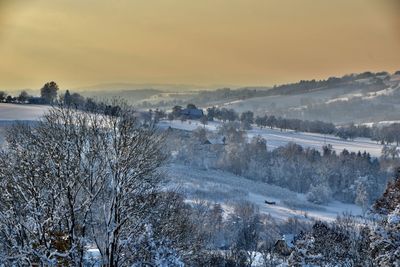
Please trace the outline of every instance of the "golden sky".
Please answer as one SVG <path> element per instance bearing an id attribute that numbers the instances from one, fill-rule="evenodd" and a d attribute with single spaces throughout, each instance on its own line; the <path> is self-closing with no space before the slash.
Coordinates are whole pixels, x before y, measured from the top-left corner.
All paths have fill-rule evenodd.
<path id="1" fill-rule="evenodd" d="M 55 80 L 63 88 L 110 82 L 192 84 L 207 85 L 223 84 L 238 85 L 270 85 L 302 79 L 322 78 L 354 72 L 387 70 L 394 71 L 400 68 L 400 0 L 90 0 L 0 0 L 0 89 L 38 88 L 47 80 Z"/>

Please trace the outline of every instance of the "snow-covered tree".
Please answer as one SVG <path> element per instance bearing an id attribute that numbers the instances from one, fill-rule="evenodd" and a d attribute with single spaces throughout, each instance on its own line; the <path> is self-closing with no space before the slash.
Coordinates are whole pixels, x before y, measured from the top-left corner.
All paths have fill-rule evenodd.
<path id="1" fill-rule="evenodd" d="M 133 261 L 132 267 L 140 267 L 148 265 L 156 267 L 183 267 L 184 264 L 177 252 L 172 248 L 171 243 L 168 239 L 158 240 L 154 235 L 153 229 L 151 224 L 145 224 L 144 227 L 144 231 L 135 241 L 132 245 L 131 254 L 129 256 Z"/>
<path id="2" fill-rule="evenodd" d="M 344 234 L 331 228 L 326 223 L 318 222 L 314 224 L 311 232 L 303 234 L 297 237 L 295 241 L 294 251 L 292 253 L 289 259 L 290 266 L 352 266 L 351 258 L 349 254 L 351 243 L 348 237 Z"/>
<path id="3" fill-rule="evenodd" d="M 371 255 L 373 258 L 376 266 L 400 266 L 400 204 L 395 209 L 386 216 L 384 218 L 381 222 L 377 224 L 373 230 L 370 238 L 371 240 L 370 248 L 371 250 Z"/>
<path id="4" fill-rule="evenodd" d="M 165 158 L 161 150 L 163 137 L 154 127 L 141 124 L 134 116 L 132 110 L 125 108 L 116 109 L 111 113 L 101 110 L 97 112 L 84 112 L 66 107 L 58 107 L 50 110 L 36 126 L 18 125 L 10 130 L 7 139 L 7 147 L 1 152 L 0 163 L 0 256 L 2 263 L 9 265 L 29 265 L 34 264 L 83 266 L 85 251 L 88 246 L 96 247 L 100 253 L 103 264 L 110 266 L 119 266 L 132 263 L 132 259 L 126 257 L 142 232 L 145 223 L 153 221 L 153 226 L 163 225 L 158 231 L 167 233 L 174 238 L 184 233 L 171 230 L 171 221 L 176 219 L 175 201 L 168 202 L 158 187 L 160 179 L 158 168 Z"/>
<path id="5" fill-rule="evenodd" d="M 381 198 L 377 200 L 373 207 L 373 211 L 379 215 L 380 217 L 371 234 L 371 255 L 374 259 L 376 265 L 381 266 L 400 266 L 400 167 L 396 171 L 394 181 L 389 183 L 386 190 Z"/>
<path id="6" fill-rule="evenodd" d="M 400 168 L 397 168 L 394 179 L 393 181 L 389 182 L 383 195 L 377 200 L 373 206 L 373 208 L 374 212 L 385 216 L 394 211 L 400 203 Z"/>
<path id="7" fill-rule="evenodd" d="M 252 204 L 247 202 L 243 202 L 235 206 L 234 212 L 229 219 L 230 220 L 231 232 L 234 233 L 234 240 L 231 249 L 232 256 L 239 265 L 241 261 L 243 266 L 251 266 L 255 259 L 256 253 L 259 249 L 260 241 L 261 238 L 260 233 L 261 225 L 260 216 L 257 208 Z"/>
<path id="8" fill-rule="evenodd" d="M 318 184 L 320 185 L 312 186 L 311 187 L 309 192 L 307 195 L 307 200 L 309 200 L 311 202 L 318 204 L 324 204 L 330 201 L 331 199 L 331 195 L 332 195 L 331 191 L 327 185 Z"/>

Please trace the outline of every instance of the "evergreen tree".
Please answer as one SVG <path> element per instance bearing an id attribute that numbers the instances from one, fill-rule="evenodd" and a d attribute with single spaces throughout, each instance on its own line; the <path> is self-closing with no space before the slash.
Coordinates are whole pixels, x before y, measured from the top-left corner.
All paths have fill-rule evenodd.
<path id="1" fill-rule="evenodd" d="M 65 95 L 64 93 L 64 97 L 63 101 L 64 99 L 64 104 L 68 106 L 70 106 L 72 102 L 71 94 L 70 94 L 69 90 L 66 90 Z"/>

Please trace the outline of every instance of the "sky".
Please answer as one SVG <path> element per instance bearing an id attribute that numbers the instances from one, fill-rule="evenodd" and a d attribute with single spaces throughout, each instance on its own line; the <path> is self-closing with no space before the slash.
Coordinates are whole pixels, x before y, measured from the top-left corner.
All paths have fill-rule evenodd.
<path id="1" fill-rule="evenodd" d="M 0 89 L 16 90 L 26 88 L 39 88 L 47 81 L 54 80 L 63 88 L 75 88 L 95 84 L 120 82 L 131 83 L 192 84 L 205 86 L 230 85 L 242 86 L 279 84 L 304 79 L 318 79 L 365 71 L 400 71 L 400 0 L 189 0 L 0 0 Z"/>

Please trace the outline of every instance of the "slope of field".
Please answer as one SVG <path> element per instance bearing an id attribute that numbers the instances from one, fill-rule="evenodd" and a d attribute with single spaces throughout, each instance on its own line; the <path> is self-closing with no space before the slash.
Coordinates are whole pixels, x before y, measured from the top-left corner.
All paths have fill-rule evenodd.
<path id="1" fill-rule="evenodd" d="M 0 120 L 36 120 L 40 118 L 50 107 L 49 106 L 39 105 L 32 105 L 18 104 L 0 103 Z"/>
<path id="2" fill-rule="evenodd" d="M 235 202 L 248 201 L 258 206 L 260 213 L 269 214 L 274 218 L 278 220 L 284 220 L 290 217 L 295 217 L 302 220 L 307 220 L 314 219 L 328 221 L 332 221 L 336 219 L 337 215 L 344 213 L 350 213 L 353 215 L 359 215 L 362 213 L 360 207 L 352 204 L 346 204 L 336 201 L 334 201 L 326 205 L 318 205 L 308 202 L 304 194 L 299 194 L 283 188 L 276 186 L 254 181 L 222 171 L 214 170 L 202 170 L 187 166 L 174 164 L 162 168 L 167 178 L 166 187 L 175 188 L 185 194 L 188 202 L 200 200 L 221 204 L 227 214 L 231 211 Z M 265 204 L 265 200 L 277 202 L 275 205 L 271 205 Z"/>
<path id="3" fill-rule="evenodd" d="M 309 103 L 313 103 L 329 101 L 331 99 L 335 99 L 343 96 L 349 94 L 348 90 L 344 88 L 334 88 L 330 89 L 309 92 L 296 95 L 277 95 L 258 97 L 248 99 L 241 101 L 227 103 L 222 106 L 228 108 L 232 108 L 239 113 L 244 111 L 251 110 L 257 113 L 263 114 L 266 112 L 271 112 L 275 110 L 284 109 L 289 109 L 298 108 Z M 352 90 L 352 94 L 359 94 L 363 90 Z"/>
<path id="4" fill-rule="evenodd" d="M 4 143 L 5 134 L 7 127 L 11 125 L 16 121 L 22 121 L 26 122 L 38 120 L 42 115 L 48 111 L 49 106 L 35 105 L 13 104 L 5 103 L 0 103 L 0 146 Z"/>
<path id="5" fill-rule="evenodd" d="M 259 135 L 266 139 L 268 149 L 272 150 L 280 146 L 284 146 L 291 141 L 304 147 L 314 148 L 320 151 L 324 145 L 331 144 L 335 151 L 340 152 L 344 149 L 346 149 L 351 152 L 365 151 L 371 154 L 371 156 L 380 157 L 383 146 L 372 140 L 365 138 L 357 138 L 354 140 L 344 140 L 332 135 L 325 135 L 313 133 L 296 132 L 291 130 L 281 131 L 278 129 L 273 129 L 265 128 L 261 129 L 258 127 L 253 127 L 253 129 L 248 131 L 247 132 L 249 138 Z M 211 131 L 215 131 L 220 126 L 220 122 L 211 122 L 204 126 L 197 121 L 187 121 L 183 122 L 175 120 L 173 121 L 160 121 L 160 126 L 165 128 L 169 127 L 179 129 L 191 131 L 199 127 L 204 127 Z"/>
<path id="6" fill-rule="evenodd" d="M 386 87 L 369 88 L 366 84 L 353 88 L 340 87 L 295 94 L 284 95 L 276 95 L 255 97 L 238 101 L 231 101 L 218 105 L 227 108 L 231 108 L 240 113 L 249 110 L 258 115 L 271 114 L 291 118 L 297 118 L 309 120 L 319 120 L 331 122 L 338 124 L 344 124 L 353 122 L 357 123 L 376 122 L 384 120 L 396 120 L 400 111 L 399 99 L 400 95 L 400 85 L 397 83 L 383 85 Z"/>

